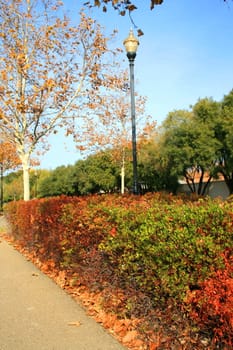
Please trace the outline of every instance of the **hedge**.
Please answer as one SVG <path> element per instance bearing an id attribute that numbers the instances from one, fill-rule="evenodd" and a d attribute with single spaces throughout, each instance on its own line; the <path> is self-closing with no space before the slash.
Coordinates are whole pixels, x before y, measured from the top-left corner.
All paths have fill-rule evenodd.
<path id="1" fill-rule="evenodd" d="M 132 288 L 143 293 L 149 297 L 153 305 L 165 305 L 169 301 L 181 306 L 185 310 L 190 312 L 190 316 L 205 327 L 209 326 L 215 329 L 215 336 L 219 338 L 220 334 L 227 339 L 227 343 L 231 345 L 233 329 L 233 306 L 228 314 L 222 310 L 232 301 L 233 271 L 229 269 L 229 262 L 232 262 L 233 250 L 233 203 L 201 198 L 194 200 L 162 194 L 148 194 L 144 196 L 137 196 L 99 195 L 83 197 L 70 197 L 64 196 L 46 199 L 34 200 L 27 202 L 20 201 L 7 204 L 3 210 L 12 227 L 12 235 L 28 248 L 36 253 L 39 259 L 50 262 L 58 268 L 76 269 L 78 265 L 85 269 L 99 288 L 104 288 L 104 283 L 116 281 L 121 284 L 121 288 Z M 213 283 L 219 275 L 223 276 L 227 272 L 228 280 L 221 279 L 222 288 L 232 289 L 223 299 L 217 309 L 208 307 L 211 293 L 220 293 L 219 284 Z M 219 313 L 227 317 L 227 323 L 231 325 L 227 328 L 224 319 L 219 327 L 215 328 L 215 323 L 219 321 Z M 208 317 L 203 319 L 204 310 L 211 313 L 211 321 L 208 325 Z M 210 294 L 210 284 L 213 290 Z"/>

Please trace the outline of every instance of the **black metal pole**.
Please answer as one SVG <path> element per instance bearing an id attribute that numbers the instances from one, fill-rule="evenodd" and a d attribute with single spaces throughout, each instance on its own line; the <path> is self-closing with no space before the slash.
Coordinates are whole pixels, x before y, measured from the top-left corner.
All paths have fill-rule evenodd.
<path id="1" fill-rule="evenodd" d="M 129 52 L 128 51 L 127 56 L 129 60 L 130 74 L 130 82 L 131 102 L 131 111 L 132 131 L 132 146 L 133 166 L 133 192 L 134 194 L 138 194 L 138 185 L 137 164 L 137 154 L 136 135 L 136 131 L 135 110 L 135 102 L 134 81 L 134 61 L 136 56 L 136 52 Z"/>

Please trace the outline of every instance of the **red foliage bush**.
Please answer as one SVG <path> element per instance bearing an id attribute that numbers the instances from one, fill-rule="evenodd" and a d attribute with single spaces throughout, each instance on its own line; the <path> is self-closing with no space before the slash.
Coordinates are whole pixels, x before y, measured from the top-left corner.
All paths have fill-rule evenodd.
<path id="1" fill-rule="evenodd" d="M 26 202 L 22 201 L 8 203 L 5 209 L 5 214 L 11 226 L 12 236 L 19 241 L 30 250 L 33 250 L 40 260 L 46 260 L 52 259 L 58 267 L 71 266 L 78 261 L 84 263 L 92 250 L 97 252 L 97 247 L 105 235 L 110 232 L 113 226 L 108 220 L 107 215 L 99 204 L 105 201 L 105 196 L 76 197 L 60 196 L 60 197 L 37 199 Z M 111 200 L 107 199 L 107 206 L 111 206 Z"/>
<path id="2" fill-rule="evenodd" d="M 233 254 L 232 256 L 233 251 L 227 250 L 223 256 L 224 260 L 224 268 L 220 270 L 215 271 L 212 277 L 209 278 L 200 284 L 200 289 L 189 293 L 187 301 L 190 304 L 191 310 L 190 314 L 193 319 L 199 323 L 202 328 L 206 328 L 213 333 L 214 342 L 220 342 L 226 345 L 228 349 L 233 347 Z"/>

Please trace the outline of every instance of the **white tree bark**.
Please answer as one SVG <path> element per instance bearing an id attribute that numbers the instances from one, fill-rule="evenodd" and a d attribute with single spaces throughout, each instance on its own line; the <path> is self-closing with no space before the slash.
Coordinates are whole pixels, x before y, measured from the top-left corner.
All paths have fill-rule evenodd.
<path id="1" fill-rule="evenodd" d="M 29 154 L 22 154 L 24 155 L 20 155 L 21 163 L 22 161 L 23 174 L 24 192 L 24 200 L 26 201 L 30 200 L 30 180 L 29 176 L 30 162 L 30 158 Z"/>

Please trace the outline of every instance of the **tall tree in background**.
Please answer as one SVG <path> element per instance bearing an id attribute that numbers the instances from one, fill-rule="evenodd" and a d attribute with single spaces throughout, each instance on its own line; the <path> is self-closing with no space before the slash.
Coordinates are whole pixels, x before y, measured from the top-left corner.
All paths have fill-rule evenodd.
<path id="1" fill-rule="evenodd" d="M 220 149 L 218 153 L 218 158 L 217 167 L 216 171 L 222 175 L 229 190 L 230 194 L 233 194 L 233 89 L 228 93 L 230 94 L 225 95 L 221 103 L 221 109 L 219 114 L 219 118 L 214 122 L 216 139 L 217 138 L 221 145 Z"/>
<path id="2" fill-rule="evenodd" d="M 168 165 L 170 164 L 163 157 L 163 153 L 162 144 L 158 130 L 154 135 L 152 134 L 147 141 L 143 143 L 142 147 L 140 149 L 138 160 L 138 171 L 139 177 L 142 182 L 145 191 L 155 192 L 160 191 L 166 191 L 176 193 L 178 186 L 178 177 L 176 173 L 171 171 L 171 169 Z"/>
<path id="3" fill-rule="evenodd" d="M 82 98 L 90 94 L 106 82 L 104 75 L 99 75 L 103 70 L 103 58 L 108 51 L 107 45 L 108 39 L 103 35 L 101 27 L 84 13 L 80 13 L 80 20 L 77 26 L 71 26 L 69 19 L 62 15 L 62 2 L 53 0 L 0 0 L 0 130 L 10 142 L 14 143 L 22 164 L 24 181 L 24 200 L 30 199 L 29 173 L 30 159 L 33 153 L 37 149 L 45 150 L 46 137 L 60 127 L 68 127 L 71 115 L 70 111 L 79 109 L 82 103 Z"/>
<path id="4" fill-rule="evenodd" d="M 217 176 L 216 171 L 216 162 L 218 152 L 221 146 L 215 135 L 215 131 L 213 125 L 213 121 L 218 117 L 218 103 L 208 99 L 204 99 L 197 102 L 192 111 L 179 110 L 170 113 L 162 125 L 163 129 L 162 144 L 162 157 L 171 173 L 180 177 L 184 177 L 191 192 L 196 193 L 200 195 L 204 195 L 207 189 L 209 183 L 214 176 Z M 204 176 L 208 176 L 208 179 L 204 181 Z"/>
<path id="5" fill-rule="evenodd" d="M 77 146 L 86 151 L 95 152 L 106 149 L 111 150 L 113 162 L 120 168 L 121 180 L 121 193 L 123 194 L 125 190 L 125 164 L 131 160 L 132 148 L 132 123 L 130 113 L 130 99 L 129 90 L 128 71 L 121 71 L 116 75 L 112 74 L 108 79 L 110 85 L 106 92 L 102 90 L 100 94 L 93 96 L 87 106 L 85 122 L 82 126 L 83 132 L 80 139 L 80 132 L 76 138 L 75 137 Z M 145 114 L 146 106 L 146 98 L 140 96 L 136 96 L 136 110 L 137 138 L 138 150 L 143 142 L 147 139 L 155 128 L 156 124 L 149 115 Z"/>

